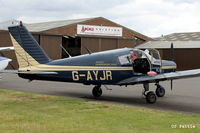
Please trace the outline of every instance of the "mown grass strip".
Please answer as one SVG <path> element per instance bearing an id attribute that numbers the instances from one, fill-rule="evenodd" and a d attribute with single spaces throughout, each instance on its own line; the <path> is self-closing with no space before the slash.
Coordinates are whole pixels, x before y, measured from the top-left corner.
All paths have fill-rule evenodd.
<path id="1" fill-rule="evenodd" d="M 125 106 L 126 105 L 112 105 L 114 104 L 96 102 L 71 98 L 67 98 L 35 94 L 26 93 L 13 91 L 0 90 L 0 132 L 5 133 L 24 133 L 22 132 L 31 133 L 113 133 L 111 132 L 120 133 L 146 133 L 144 132 L 153 133 L 169 133 L 173 132 L 180 133 L 186 133 L 190 132 L 199 133 L 200 131 L 200 116 L 194 115 L 185 114 L 168 112 L 153 110 L 144 108 Z M 195 126 L 195 128 L 191 128 L 191 126 Z M 178 127 L 183 126 L 185 127 Z"/>

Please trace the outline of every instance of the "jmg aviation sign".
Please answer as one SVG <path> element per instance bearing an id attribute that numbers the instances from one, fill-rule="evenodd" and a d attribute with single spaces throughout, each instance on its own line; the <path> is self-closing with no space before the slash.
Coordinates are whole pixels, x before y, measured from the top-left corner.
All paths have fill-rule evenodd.
<path id="1" fill-rule="evenodd" d="M 78 23 L 77 28 L 77 34 L 86 35 L 92 35 L 107 36 L 116 36 L 121 37 L 122 35 L 122 28 L 120 27 L 115 27 L 101 26 L 85 25 L 79 25 Z"/>

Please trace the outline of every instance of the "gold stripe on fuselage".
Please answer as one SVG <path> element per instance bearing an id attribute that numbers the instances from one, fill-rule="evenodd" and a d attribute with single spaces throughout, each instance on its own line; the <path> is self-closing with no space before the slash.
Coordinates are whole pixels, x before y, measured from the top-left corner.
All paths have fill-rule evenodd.
<path id="1" fill-rule="evenodd" d="M 101 66 L 103 67 L 97 66 L 69 66 L 53 65 L 49 65 L 39 64 L 41 65 L 31 66 L 18 69 L 21 71 L 28 71 L 26 70 L 35 71 L 81 71 L 96 70 L 114 70 L 118 71 L 123 70 L 133 70 L 133 67 L 109 67 Z M 162 66 L 162 69 L 176 69 L 176 66 Z"/>
<path id="2" fill-rule="evenodd" d="M 133 70 L 133 68 L 131 67 L 105 67 L 101 66 L 103 67 L 97 66 L 69 66 L 53 65 L 48 65 L 40 64 L 42 65 L 31 66 L 18 69 L 21 71 L 28 71 L 26 70 L 35 71 L 81 71 L 96 70 Z"/>
<path id="3" fill-rule="evenodd" d="M 161 69 L 176 69 L 176 66 L 162 66 Z"/>

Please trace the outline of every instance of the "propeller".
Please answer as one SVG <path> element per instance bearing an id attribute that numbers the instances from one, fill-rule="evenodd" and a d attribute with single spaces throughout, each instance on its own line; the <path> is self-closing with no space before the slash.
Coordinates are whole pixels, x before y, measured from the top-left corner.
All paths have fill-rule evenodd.
<path id="1" fill-rule="evenodd" d="M 170 60 L 173 61 L 174 61 L 174 48 L 173 43 L 171 43 L 170 54 Z"/>
<path id="2" fill-rule="evenodd" d="M 170 54 L 170 60 L 173 61 L 174 61 L 174 48 L 173 43 L 171 43 Z M 171 91 L 173 88 L 173 80 L 171 78 Z"/>

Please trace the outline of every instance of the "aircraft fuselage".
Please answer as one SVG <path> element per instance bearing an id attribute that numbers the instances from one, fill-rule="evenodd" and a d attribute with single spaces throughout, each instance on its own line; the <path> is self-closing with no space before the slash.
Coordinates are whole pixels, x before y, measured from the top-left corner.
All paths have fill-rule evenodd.
<path id="1" fill-rule="evenodd" d="M 73 82 L 81 83 L 86 84 L 92 84 L 96 85 L 103 84 L 111 84 L 113 85 L 124 79 L 135 76 L 138 76 L 145 75 L 134 71 L 134 67 L 132 63 L 131 64 L 127 58 L 127 57 L 132 54 L 130 53 L 131 49 L 127 48 L 112 50 L 107 51 L 90 54 L 83 55 L 74 57 L 56 60 L 50 62 L 46 64 L 42 64 L 37 66 L 33 66 L 30 68 L 33 72 L 34 70 L 41 71 L 52 71 L 57 73 L 56 75 L 54 74 L 45 75 L 41 74 L 19 74 L 20 77 L 32 80 L 50 80 L 54 81 Z M 173 69 L 169 68 L 166 72 L 173 71 L 174 71 L 174 67 Z M 23 69 L 23 71 L 25 71 L 29 69 L 29 67 Z"/>

